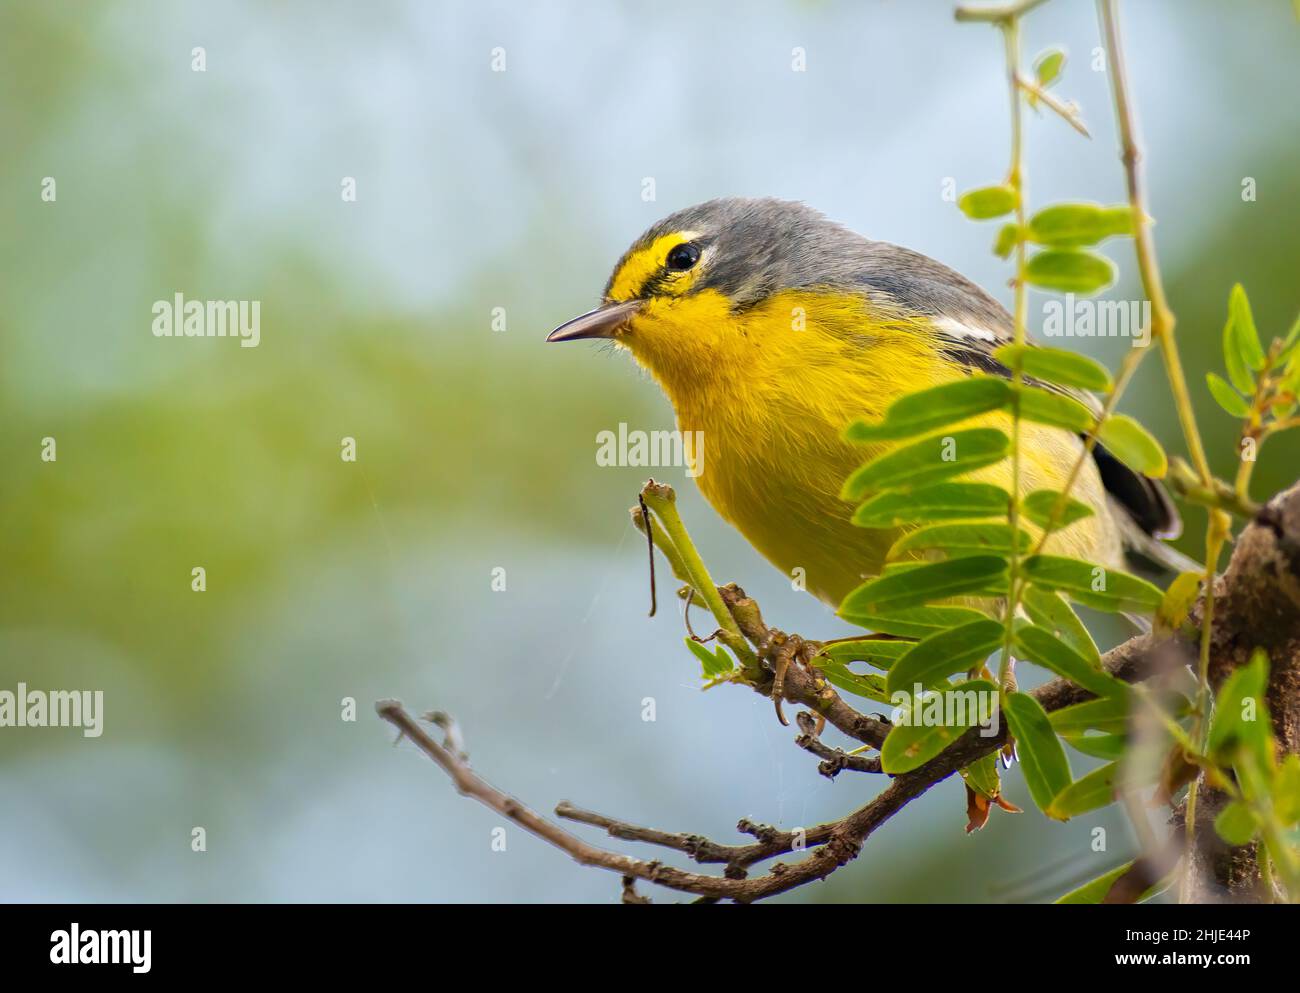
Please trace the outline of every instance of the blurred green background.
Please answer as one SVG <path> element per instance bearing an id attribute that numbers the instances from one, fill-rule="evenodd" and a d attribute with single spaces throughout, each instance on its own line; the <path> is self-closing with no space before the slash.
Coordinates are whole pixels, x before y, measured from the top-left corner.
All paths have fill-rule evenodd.
<path id="1" fill-rule="evenodd" d="M 1001 179 L 1008 131 L 1001 45 L 990 28 L 953 23 L 950 3 L 721 3 L 689 8 L 638 3 L 189 3 L 3 2 L 0 12 L 4 305 L 0 320 L 0 688 L 103 689 L 106 730 L 97 740 L 70 729 L 0 729 L 0 898 L 11 900 L 617 900 L 618 879 L 585 869 L 512 827 L 503 853 L 489 844 L 500 818 L 468 801 L 372 713 L 381 696 L 457 714 L 479 770 L 545 812 L 562 798 L 630 819 L 730 840 L 741 815 L 787 827 L 820 823 L 868 800 L 880 782 L 848 773 L 829 783 L 757 695 L 726 689 L 703 693 L 672 607 L 648 621 L 644 547 L 626 517 L 646 470 L 595 465 L 598 430 L 672 427 L 669 407 L 626 358 L 592 347 L 545 348 L 546 331 L 592 304 L 623 248 L 659 215 L 716 195 L 773 195 L 804 199 L 860 231 L 937 256 L 1007 300 L 1007 266 L 989 253 L 996 226 L 972 224 L 939 195 L 946 176 L 961 190 Z M 1283 332 L 1297 311 L 1297 28 L 1288 2 L 1176 2 L 1127 4 L 1124 16 L 1160 251 L 1207 443 L 1220 472 L 1232 471 L 1234 427 L 1206 393 L 1233 281 L 1245 283 L 1264 334 Z M 948 781 L 882 828 L 853 867 L 783 900 L 971 901 L 1048 898 L 1130 856 L 1135 843 L 1114 809 L 1064 825 L 996 812 L 984 832 L 965 838 L 962 786 Z M 1124 198 L 1105 75 L 1089 68 L 1098 34 L 1091 3 L 1057 1 L 1026 21 L 1026 58 L 1056 42 L 1072 55 L 1057 92 L 1079 101 L 1095 137 L 1087 142 L 1054 117 L 1030 119 L 1028 169 L 1031 201 Z M 654 473 L 679 486 L 687 518 L 716 577 L 741 581 L 779 627 L 817 637 L 847 629 L 759 558 L 674 469 Z M 180 291 L 190 298 L 261 300 L 261 344 L 153 337 L 151 305 Z M 1148 361 L 1127 402 L 1175 452 L 1182 448 L 1158 361 Z M 1265 447 L 1254 491 L 1261 498 L 1296 476 L 1298 446 L 1283 439 Z M 1139 297 L 1128 243 L 1107 246 L 1125 274 L 1114 296 Z M 1204 516 L 1192 509 L 1181 548 L 1197 553 Z M 1113 367 L 1127 342 L 1084 342 Z M 40 461 L 43 437 L 57 438 L 58 462 Z M 206 567 L 208 591 L 191 592 L 191 568 Z M 339 459 L 342 437 L 357 439 L 356 464 Z M 1107 852 L 1090 850 L 1093 827 L 1108 829 Z M 207 829 L 207 852 L 190 851 L 193 827 Z M 356 177 L 358 201 L 341 200 L 342 177 Z M 42 178 L 56 178 L 57 201 L 41 201 Z M 790 71 L 794 47 L 806 49 L 807 72 Z M 1242 178 L 1255 177 L 1258 200 L 1242 202 Z M 206 72 L 191 71 L 193 47 L 206 49 Z M 340 719 L 345 697 L 357 700 L 358 720 Z M 1017 772 L 1008 794 L 1029 807 Z"/>

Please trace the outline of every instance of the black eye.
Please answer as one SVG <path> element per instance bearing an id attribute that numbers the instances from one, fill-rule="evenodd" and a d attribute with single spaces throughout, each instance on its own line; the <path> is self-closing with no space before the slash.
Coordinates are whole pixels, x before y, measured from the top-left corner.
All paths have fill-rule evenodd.
<path id="1" fill-rule="evenodd" d="M 688 270 L 696 264 L 700 257 L 700 249 L 694 244 L 687 242 L 678 245 L 671 249 L 666 258 L 666 267 L 671 271 L 683 271 Z"/>

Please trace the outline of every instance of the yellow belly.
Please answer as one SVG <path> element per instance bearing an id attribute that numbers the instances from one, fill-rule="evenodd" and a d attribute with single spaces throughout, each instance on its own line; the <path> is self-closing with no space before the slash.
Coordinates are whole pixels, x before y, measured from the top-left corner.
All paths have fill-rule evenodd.
<path id="1" fill-rule="evenodd" d="M 837 431 L 811 423 L 789 424 L 789 431 L 758 446 L 735 436 L 724 423 L 701 421 L 682 427 L 705 432 L 708 463 L 697 482 L 711 505 L 769 561 L 833 608 L 860 583 L 882 571 L 889 549 L 902 533 L 902 529 L 869 529 L 853 525 L 850 519 L 857 505 L 840 500 L 839 491 L 845 478 L 872 455 L 869 449 L 841 442 Z M 1051 535 L 1046 550 L 1112 565 L 1120 565 L 1119 536 L 1108 511 L 1101 482 L 1091 462 L 1085 466 L 1071 491 L 1076 499 L 1094 508 L 1095 514 Z M 1082 445 L 1061 431 L 1022 423 L 1021 493 L 1062 487 Z M 1009 461 L 970 473 L 967 478 L 1011 487 Z M 1009 431 L 1006 419 L 983 418 L 971 422 L 997 424 Z"/>
<path id="2" fill-rule="evenodd" d="M 900 531 L 859 528 L 849 521 L 857 505 L 840 500 L 840 487 L 853 470 L 882 450 L 843 441 L 842 430 L 856 418 L 876 419 L 901 394 L 966 375 L 934 350 L 933 337 L 917 330 L 864 325 L 860 312 L 853 317 L 854 334 L 829 328 L 828 321 L 848 320 L 847 310 L 828 313 L 823 299 L 811 297 L 810 326 L 792 332 L 788 314 L 801 297 L 782 294 L 738 319 L 718 314 L 708 354 L 692 355 L 688 344 L 700 335 L 699 324 L 675 326 L 673 309 L 651 316 L 632 350 L 664 388 L 676 411 L 680 431 L 703 432 L 704 470 L 696 481 L 712 506 L 778 568 L 834 608 L 864 579 L 879 574 Z M 1121 547 L 1098 474 L 1089 459 L 1071 493 L 1096 513 L 1053 534 L 1046 549 L 1118 566 Z M 1021 427 L 1021 492 L 1061 488 L 1082 447 L 1079 439 L 1062 430 L 1024 422 Z M 1012 488 L 1009 460 L 971 473 L 968 478 Z M 1010 419 L 998 413 L 973 419 L 967 424 L 997 426 L 1010 434 Z"/>

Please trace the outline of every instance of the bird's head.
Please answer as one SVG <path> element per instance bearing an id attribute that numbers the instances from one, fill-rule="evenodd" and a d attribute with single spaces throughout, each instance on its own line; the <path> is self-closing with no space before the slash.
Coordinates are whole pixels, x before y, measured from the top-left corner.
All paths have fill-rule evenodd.
<path id="1" fill-rule="evenodd" d="M 657 223 L 633 243 L 614 268 L 604 291 L 601 307 L 559 326 L 547 341 L 607 338 L 628 349 L 661 380 L 670 380 L 722 365 L 743 369 L 745 352 L 772 342 L 763 338 L 788 333 L 798 318 L 784 293 L 811 290 L 821 291 L 852 282 L 851 263 L 864 240 L 801 203 L 771 199 L 728 198 L 706 202 L 674 213 Z"/>

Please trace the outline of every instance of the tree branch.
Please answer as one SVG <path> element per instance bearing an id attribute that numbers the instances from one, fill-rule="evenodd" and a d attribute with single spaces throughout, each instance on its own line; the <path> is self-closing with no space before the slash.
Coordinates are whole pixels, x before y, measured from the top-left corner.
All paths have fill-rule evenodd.
<path id="1" fill-rule="evenodd" d="M 1227 571 L 1216 583 L 1216 621 L 1209 644 L 1209 681 L 1216 691 L 1235 669 L 1246 664 L 1256 648 L 1263 648 L 1270 657 L 1267 703 L 1279 749 L 1289 753 L 1300 752 L 1300 487 L 1300 483 L 1272 498 L 1239 535 Z M 1200 798 L 1193 809 L 1195 846 L 1189 859 L 1187 897 L 1197 902 L 1218 901 L 1248 902 L 1271 901 L 1275 896 L 1261 875 L 1257 842 L 1233 847 L 1217 835 L 1212 822 L 1230 798 L 1202 777 L 1198 786 Z"/>
<path id="2" fill-rule="evenodd" d="M 721 845 L 696 835 L 679 834 L 631 825 L 563 803 L 556 810 L 558 816 L 604 828 L 611 836 L 653 844 L 682 852 L 700 862 L 726 863 L 728 872 L 721 877 L 691 872 L 601 849 L 586 842 L 486 782 L 471 769 L 460 744 L 438 744 L 396 700 L 384 700 L 375 705 L 378 715 L 393 725 L 450 776 L 459 792 L 480 802 L 574 858 L 577 862 L 700 896 L 746 903 L 772 896 L 825 877 L 854 859 L 871 833 L 911 801 L 959 769 L 1003 746 L 1008 735 L 1004 724 L 997 735 L 983 738 L 976 727 L 925 766 L 892 779 L 880 795 L 840 820 L 803 831 L 779 831 L 742 822 L 739 829 L 752 831 L 758 840 L 752 845 Z M 1115 648 L 1102 659 L 1106 669 L 1121 679 L 1142 680 L 1170 662 L 1168 654 L 1152 650 L 1150 634 Z M 1048 711 L 1092 698 L 1092 694 L 1059 678 L 1032 693 Z M 766 875 L 744 879 L 744 868 L 758 861 L 796 851 L 802 844 L 812 848 L 798 863 L 774 865 Z M 741 616 L 757 617 L 757 607 L 733 585 L 717 590 L 724 600 L 734 599 L 741 608 L 737 620 L 745 630 Z M 792 670 L 795 687 L 814 678 L 803 669 Z"/>
<path id="3" fill-rule="evenodd" d="M 833 779 L 842 771 L 847 770 L 879 774 L 882 770 L 880 757 L 851 754 L 841 749 L 829 746 L 822 742 L 819 738 L 821 721 L 806 710 L 797 715 L 796 721 L 802 733 L 795 738 L 795 744 L 823 760 L 818 767 L 818 771 L 824 776 Z"/>
<path id="4" fill-rule="evenodd" d="M 847 704 L 831 686 L 812 668 L 792 664 L 784 672 L 781 687 L 783 700 L 807 706 L 849 737 L 879 750 L 892 726 L 878 717 L 863 714 Z M 743 635 L 758 648 L 759 659 L 771 663 L 778 651 L 792 636 L 764 624 L 758 605 L 737 585 L 733 583 L 718 588 L 719 596 L 736 621 Z M 771 695 L 776 686 L 775 673 L 754 685 L 755 690 L 763 695 Z"/>
<path id="5" fill-rule="evenodd" d="M 611 837 L 656 845 L 683 852 L 695 861 L 704 864 L 724 864 L 729 878 L 745 878 L 747 867 L 763 860 L 792 852 L 802 845 L 817 845 L 828 840 L 838 821 L 799 831 L 782 831 L 776 828 L 743 820 L 738 823 L 737 830 L 752 835 L 758 840 L 754 843 L 730 845 L 717 843 L 697 834 L 673 833 L 638 826 L 577 807 L 564 800 L 555 809 L 556 816 L 601 828 Z"/>

